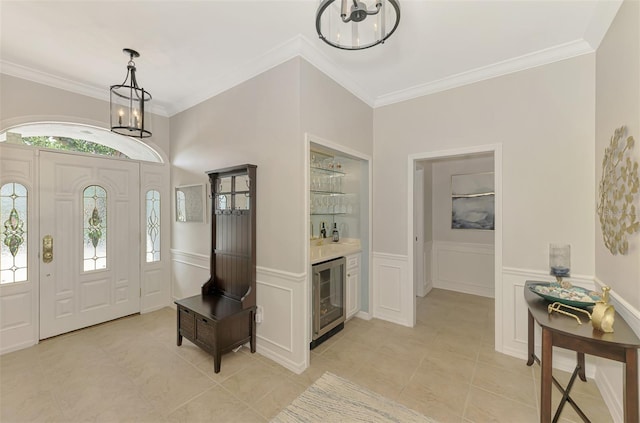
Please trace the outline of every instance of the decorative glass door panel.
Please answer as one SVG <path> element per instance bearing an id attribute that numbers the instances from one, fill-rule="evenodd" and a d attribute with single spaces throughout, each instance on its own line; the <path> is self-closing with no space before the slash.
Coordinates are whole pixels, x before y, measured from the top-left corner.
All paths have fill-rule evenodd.
<path id="1" fill-rule="evenodd" d="M 93 185 L 86 188 L 83 193 L 84 207 L 84 232 L 83 236 L 84 252 L 83 256 L 84 266 L 84 271 L 90 271 L 94 270 L 105 269 L 107 265 L 107 194 L 104 188 L 100 186 Z"/>
<path id="2" fill-rule="evenodd" d="M 12 182 L 0 186 L 0 225 L 0 230 L 2 242 L 0 244 L 0 284 L 26 281 L 27 279 L 27 191 L 26 187 L 21 184 Z"/>
<path id="3" fill-rule="evenodd" d="M 146 194 L 146 260 L 147 263 L 156 262 L 160 261 L 161 243 L 161 237 L 160 232 L 161 228 L 160 211 L 160 193 L 156 190 L 149 190 Z"/>

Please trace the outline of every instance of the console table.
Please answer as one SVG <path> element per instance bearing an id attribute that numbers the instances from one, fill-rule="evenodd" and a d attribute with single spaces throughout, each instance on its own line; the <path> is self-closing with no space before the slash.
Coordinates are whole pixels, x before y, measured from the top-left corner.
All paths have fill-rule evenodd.
<path id="1" fill-rule="evenodd" d="M 541 363 L 541 404 L 540 419 L 541 423 L 551 422 L 551 390 L 554 383 L 563 394 L 563 397 L 553 419 L 556 423 L 565 402 L 569 402 L 586 423 L 590 421 L 568 395 L 577 375 L 586 382 L 584 367 L 584 354 L 601 357 L 624 363 L 624 422 L 629 423 L 639 423 L 638 393 L 638 358 L 637 351 L 640 347 L 640 340 L 620 315 L 616 313 L 613 333 L 605 333 L 594 329 L 586 316 L 579 315 L 583 323 L 579 324 L 575 319 L 555 313 L 549 314 L 548 309 L 549 302 L 530 291 L 529 286 L 534 281 L 527 281 L 525 285 L 524 296 L 528 306 L 528 367 L 535 362 Z M 571 350 L 577 352 L 577 366 L 566 389 L 562 388 L 552 375 L 553 346 Z M 542 328 L 542 357 L 540 361 L 534 351 L 534 320 Z"/>

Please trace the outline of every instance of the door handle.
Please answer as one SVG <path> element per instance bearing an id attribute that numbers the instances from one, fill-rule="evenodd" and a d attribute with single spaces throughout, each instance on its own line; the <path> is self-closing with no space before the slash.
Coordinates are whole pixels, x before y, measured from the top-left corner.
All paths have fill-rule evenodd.
<path id="1" fill-rule="evenodd" d="M 53 261 L 53 239 L 51 235 L 45 235 L 43 238 L 42 242 L 43 260 L 44 263 L 49 263 Z"/>

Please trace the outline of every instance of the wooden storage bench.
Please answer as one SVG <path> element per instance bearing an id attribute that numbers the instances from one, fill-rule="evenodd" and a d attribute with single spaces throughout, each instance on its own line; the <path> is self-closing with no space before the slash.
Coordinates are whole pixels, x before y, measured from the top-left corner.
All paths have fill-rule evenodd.
<path id="1" fill-rule="evenodd" d="M 214 359 L 214 370 L 216 374 L 220 371 L 221 355 L 247 343 L 250 343 L 251 353 L 255 352 L 255 307 L 242 309 L 240 302 L 226 297 L 213 295 L 198 295 L 176 301 L 177 309 L 177 345 L 180 346 L 184 337 L 212 355 Z"/>

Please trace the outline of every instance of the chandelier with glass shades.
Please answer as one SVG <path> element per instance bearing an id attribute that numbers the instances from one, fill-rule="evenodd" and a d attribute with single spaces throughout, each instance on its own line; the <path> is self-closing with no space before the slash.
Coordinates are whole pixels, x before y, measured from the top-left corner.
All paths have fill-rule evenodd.
<path id="1" fill-rule="evenodd" d="M 151 132 L 145 127 L 145 103 L 151 100 L 151 94 L 138 86 L 136 75 L 136 68 L 133 59 L 140 56 L 139 52 L 125 47 L 122 51 L 130 57 L 127 67 L 127 74 L 123 83 L 118 85 L 111 85 L 110 90 L 111 131 L 123 135 L 132 137 L 143 138 L 151 137 Z"/>
<path id="2" fill-rule="evenodd" d="M 320 38 L 328 44 L 339 49 L 352 50 L 359 50 L 369 48 L 382 43 L 392 35 L 398 26 L 400 18 L 400 8 L 398 0 L 322 0 L 318 8 L 316 16 L 316 29 Z"/>

